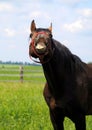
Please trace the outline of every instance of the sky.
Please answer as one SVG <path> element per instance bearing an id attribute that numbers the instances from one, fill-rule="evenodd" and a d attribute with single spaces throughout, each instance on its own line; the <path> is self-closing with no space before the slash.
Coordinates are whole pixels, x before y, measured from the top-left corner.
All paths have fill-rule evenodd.
<path id="1" fill-rule="evenodd" d="M 87 62 L 92 62 L 92 0 L 0 0 L 0 61 L 14 61 L 31 62 L 30 58 L 29 57 L 29 51 L 28 53 L 29 47 L 29 43 L 30 25 L 32 20 L 34 19 L 36 24 L 36 27 L 49 28 L 51 21 L 53 29 L 52 31 L 53 35 L 53 38 L 59 41 L 70 49 L 70 51 L 80 57 L 84 62 L 89 63 Z"/>

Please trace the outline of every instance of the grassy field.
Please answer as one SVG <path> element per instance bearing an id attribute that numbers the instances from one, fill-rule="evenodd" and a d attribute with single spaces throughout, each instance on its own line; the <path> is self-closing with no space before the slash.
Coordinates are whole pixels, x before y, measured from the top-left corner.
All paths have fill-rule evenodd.
<path id="1" fill-rule="evenodd" d="M 0 83 L 0 130 L 47 130 L 47 129 L 51 130 L 51 126 L 48 115 L 48 110 L 43 98 L 42 93 L 42 89 L 43 85 L 42 83 L 38 85 L 37 84 L 37 83 L 32 84 L 30 83 L 22 83 L 24 84 L 18 83 Z"/>
<path id="2" fill-rule="evenodd" d="M 45 80 L 43 76 L 40 76 L 42 77 L 32 79 L 32 81 L 30 82 L 26 82 L 22 83 L 18 82 L 0 82 L 0 130 L 53 130 L 50 120 L 49 115 L 49 111 L 47 106 L 44 100 L 43 95 L 43 89 Z M 75 130 L 74 125 L 68 118 L 65 118 L 64 127 L 65 125 L 65 130 Z M 39 76 L 39 70 L 41 75 L 42 73 L 42 69 L 38 67 L 33 67 L 33 69 L 31 65 L 30 67 L 27 66 L 26 70 L 31 68 L 31 74 L 32 72 L 38 73 Z M 85 118 L 87 119 L 87 130 L 92 130 L 92 117 L 90 116 Z M 11 66 L 7 66 L 6 68 L 9 67 Z M 29 71 L 28 72 L 29 74 Z"/>
<path id="3" fill-rule="evenodd" d="M 0 65 L 0 81 L 20 81 L 20 68 L 19 70 L 20 66 L 18 65 Z M 37 82 L 43 82 L 44 80 L 44 76 L 42 71 L 42 67 L 41 66 L 37 66 L 29 65 L 30 66 L 26 65 L 28 66 L 23 66 L 23 72 L 24 70 L 23 77 L 24 81 L 29 81 L 34 82 L 34 80 Z"/>

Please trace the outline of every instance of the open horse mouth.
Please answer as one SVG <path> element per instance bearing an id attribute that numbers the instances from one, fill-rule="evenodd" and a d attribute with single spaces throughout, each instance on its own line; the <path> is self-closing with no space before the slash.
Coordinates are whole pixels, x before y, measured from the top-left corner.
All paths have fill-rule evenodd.
<path id="1" fill-rule="evenodd" d="M 41 34 L 40 37 L 38 34 L 39 38 L 36 38 L 39 40 L 36 40 L 34 44 L 35 44 L 34 47 L 35 45 L 35 49 L 38 54 L 42 54 L 46 52 L 47 48 L 46 43 L 44 36 L 42 38 Z"/>
<path id="2" fill-rule="evenodd" d="M 46 50 L 46 46 L 43 42 L 39 42 L 41 43 L 37 44 L 35 48 L 38 53 L 43 54 Z"/>

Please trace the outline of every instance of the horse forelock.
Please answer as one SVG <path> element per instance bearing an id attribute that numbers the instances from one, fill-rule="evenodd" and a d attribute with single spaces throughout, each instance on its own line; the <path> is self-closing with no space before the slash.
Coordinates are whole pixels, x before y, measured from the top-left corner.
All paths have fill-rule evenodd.
<path id="1" fill-rule="evenodd" d="M 51 32 L 49 30 L 49 29 L 42 28 L 38 28 L 37 27 L 36 32 L 45 31 Z"/>

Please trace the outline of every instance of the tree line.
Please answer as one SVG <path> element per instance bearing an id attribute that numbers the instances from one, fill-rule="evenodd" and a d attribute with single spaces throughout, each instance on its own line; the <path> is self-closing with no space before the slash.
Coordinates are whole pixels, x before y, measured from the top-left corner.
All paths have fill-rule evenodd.
<path id="1" fill-rule="evenodd" d="M 0 64 L 8 64 L 21 65 L 30 65 L 35 63 L 24 62 L 20 61 L 14 61 L 16 62 L 12 61 L 0 61 Z"/>

